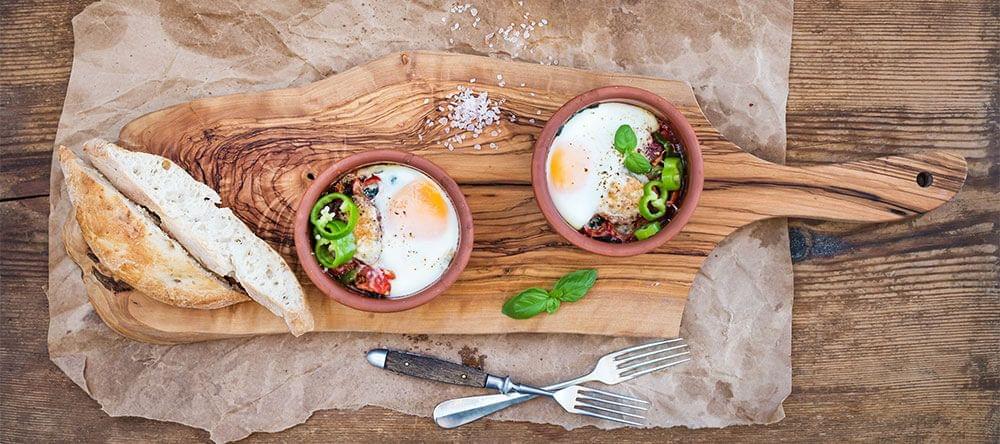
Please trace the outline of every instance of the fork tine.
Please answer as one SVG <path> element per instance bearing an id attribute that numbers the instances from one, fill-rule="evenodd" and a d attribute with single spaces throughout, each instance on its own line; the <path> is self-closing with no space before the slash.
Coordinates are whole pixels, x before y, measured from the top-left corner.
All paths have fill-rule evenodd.
<path id="1" fill-rule="evenodd" d="M 685 348 L 689 348 L 688 344 L 684 343 L 683 344 L 670 346 L 665 348 L 660 348 L 633 356 L 630 356 L 626 358 L 621 358 L 619 364 L 618 363 L 619 368 L 624 365 L 630 365 L 629 363 L 636 360 L 640 360 L 647 357 L 652 356 L 669 351 L 681 349 Z"/>
<path id="2" fill-rule="evenodd" d="M 690 355 L 690 350 L 681 352 L 658 358 L 645 360 L 625 367 L 619 367 L 619 372 L 624 373 L 631 370 L 648 365 L 686 355 Z"/>
<path id="3" fill-rule="evenodd" d="M 612 398 L 616 398 L 634 402 L 642 404 L 651 404 L 647 401 L 639 398 L 635 398 L 623 395 L 591 388 L 589 387 L 581 387 L 581 390 L 578 391 L 578 396 L 584 392 L 588 391 L 601 394 Z"/>
<path id="4" fill-rule="evenodd" d="M 647 348 L 675 342 L 684 341 L 684 338 L 675 338 L 673 339 L 667 339 L 639 345 L 618 351 L 618 352 L 612 354 L 616 359 L 621 356 L 629 353 Z"/>
<path id="5" fill-rule="evenodd" d="M 647 369 L 631 374 L 624 376 L 627 380 L 650 373 L 656 371 L 663 369 L 686 362 L 691 360 L 691 358 L 686 358 L 680 360 L 667 363 L 662 365 Z"/>
<path id="6" fill-rule="evenodd" d="M 636 422 L 621 418 L 617 418 L 583 410 L 577 409 L 576 413 L 601 419 L 622 423 L 630 425 L 638 426 L 642 426 L 643 424 L 639 422 Z"/>
<path id="7" fill-rule="evenodd" d="M 644 416 L 639 415 L 625 412 L 620 410 L 589 404 L 578 404 L 575 408 L 579 409 L 583 407 L 587 408 L 623 416 L 636 418 L 641 420 L 645 419 Z"/>
<path id="8" fill-rule="evenodd" d="M 619 406 L 625 407 L 641 411 L 647 411 L 649 407 L 639 407 L 632 404 L 628 404 L 619 402 L 612 401 L 594 397 L 589 397 L 582 395 L 575 399 L 579 402 L 586 401 L 597 401 L 601 403 Z M 591 404 L 584 404 L 587 405 L 593 405 Z"/>

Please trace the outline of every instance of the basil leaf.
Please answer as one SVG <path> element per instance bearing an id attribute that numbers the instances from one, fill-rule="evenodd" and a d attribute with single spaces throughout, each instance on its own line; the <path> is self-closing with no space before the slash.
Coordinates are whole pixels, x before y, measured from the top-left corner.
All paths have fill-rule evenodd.
<path id="1" fill-rule="evenodd" d="M 554 288 L 554 289 L 548 292 L 550 298 L 558 299 L 562 299 L 563 298 L 564 290 L 560 288 Z"/>
<path id="2" fill-rule="evenodd" d="M 624 154 L 628 151 L 634 149 L 637 145 L 637 138 L 633 129 L 628 124 L 622 124 L 617 130 L 614 137 L 614 147 L 620 152 Z"/>
<path id="3" fill-rule="evenodd" d="M 506 301 L 502 308 L 502 313 L 509 317 L 516 319 L 528 319 L 546 310 L 549 306 L 549 295 L 546 290 L 539 288 L 529 288 Z"/>
<path id="4" fill-rule="evenodd" d="M 597 278 L 597 271 L 593 269 L 584 269 L 575 271 L 564 276 L 555 285 L 553 293 L 558 292 L 558 299 L 564 302 L 574 302 L 582 299 L 595 283 Z"/>
<path id="5" fill-rule="evenodd" d="M 549 298 L 546 302 L 545 311 L 550 314 L 554 313 L 561 305 L 560 300 L 556 298 Z"/>
<path id="6" fill-rule="evenodd" d="M 638 174 L 644 174 L 649 172 L 652 168 L 650 161 L 643 155 L 635 151 L 631 151 L 626 154 L 624 164 L 629 171 Z"/>

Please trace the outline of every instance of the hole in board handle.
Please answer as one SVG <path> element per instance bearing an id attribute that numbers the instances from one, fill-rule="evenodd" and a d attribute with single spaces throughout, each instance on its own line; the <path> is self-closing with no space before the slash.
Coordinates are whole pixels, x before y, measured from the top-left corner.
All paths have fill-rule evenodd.
<path id="1" fill-rule="evenodd" d="M 931 173 L 924 171 L 921 172 L 916 175 L 916 182 L 921 188 L 926 188 L 932 185 L 933 181 L 933 176 Z"/>
<path id="2" fill-rule="evenodd" d="M 306 174 L 306 178 L 311 181 L 315 179 L 315 175 L 311 172 L 310 172 Z"/>

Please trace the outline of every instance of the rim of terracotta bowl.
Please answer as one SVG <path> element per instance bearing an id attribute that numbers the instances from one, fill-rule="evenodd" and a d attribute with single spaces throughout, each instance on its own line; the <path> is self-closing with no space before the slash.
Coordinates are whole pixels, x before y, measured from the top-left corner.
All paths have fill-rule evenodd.
<path id="1" fill-rule="evenodd" d="M 339 161 L 321 173 L 306 190 L 296 211 L 294 227 L 294 239 L 296 254 L 309 279 L 323 293 L 344 305 L 360 310 L 372 312 L 394 312 L 410 309 L 428 302 L 441 294 L 455 282 L 468 263 L 473 245 L 473 226 L 472 215 L 464 196 L 456 182 L 441 168 L 435 164 L 412 153 L 390 150 L 375 150 L 354 154 Z M 313 247 L 310 235 L 309 216 L 313 205 L 334 181 L 346 174 L 365 166 L 388 163 L 401 164 L 422 172 L 437 182 L 448 195 L 457 214 L 459 225 L 459 245 L 448 268 L 437 281 L 414 294 L 398 299 L 376 299 L 364 296 L 345 287 L 323 272 L 312 253 Z"/>
<path id="2" fill-rule="evenodd" d="M 537 203 L 550 226 L 567 241 L 584 250 L 606 256 L 633 256 L 654 250 L 678 234 L 691 217 L 699 200 L 704 180 L 702 153 L 694 130 L 684 115 L 668 101 L 653 93 L 639 88 L 624 86 L 607 86 L 585 92 L 567 102 L 555 112 L 545 125 L 534 145 L 531 168 L 532 186 Z M 561 127 L 578 112 L 594 104 L 608 102 L 629 103 L 646 109 L 668 124 L 683 144 L 687 165 L 685 194 L 678 208 L 678 212 L 664 228 L 653 236 L 644 240 L 625 243 L 610 243 L 591 238 L 579 232 L 569 225 L 555 207 L 548 189 L 545 165 L 550 147 Z"/>

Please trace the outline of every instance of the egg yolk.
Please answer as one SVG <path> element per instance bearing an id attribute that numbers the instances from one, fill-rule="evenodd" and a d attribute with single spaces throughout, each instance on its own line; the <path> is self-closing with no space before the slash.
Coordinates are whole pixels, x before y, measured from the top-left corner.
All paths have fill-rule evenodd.
<path id="1" fill-rule="evenodd" d="M 568 191 L 576 189 L 584 185 L 584 180 L 586 173 L 590 166 L 589 160 L 581 151 L 571 149 L 565 146 L 556 146 L 551 155 L 549 169 L 550 180 L 556 189 Z"/>
<path id="2" fill-rule="evenodd" d="M 418 238 L 432 238 L 442 235 L 446 229 L 448 214 L 448 204 L 438 187 L 428 180 L 418 180 L 403 187 L 389 202 L 389 215 L 387 215 L 387 223 L 399 229 L 401 234 Z"/>

